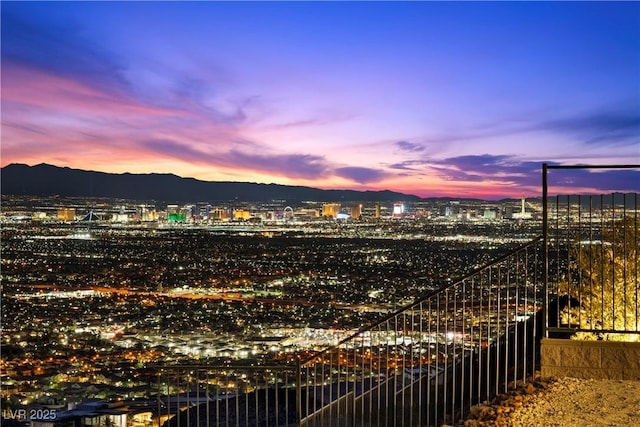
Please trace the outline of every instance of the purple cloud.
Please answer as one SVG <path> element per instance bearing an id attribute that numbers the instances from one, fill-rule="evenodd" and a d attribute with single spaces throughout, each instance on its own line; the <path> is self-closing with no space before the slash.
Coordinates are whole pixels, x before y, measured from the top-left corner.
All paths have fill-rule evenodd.
<path id="1" fill-rule="evenodd" d="M 395 144 L 401 149 L 399 150 L 410 152 L 418 152 L 422 151 L 426 148 L 425 147 L 411 142 L 405 141 L 399 141 Z"/>
<path id="2" fill-rule="evenodd" d="M 513 156 L 484 154 L 476 156 L 458 156 L 431 163 L 430 167 L 448 179 L 459 181 L 483 181 L 492 180 L 527 187 L 540 187 L 542 178 L 542 162 L 526 161 L 520 161 Z M 621 192 L 640 191 L 640 168 L 636 169 L 614 169 L 610 170 L 594 169 L 580 169 L 550 170 L 548 178 L 549 187 L 561 187 L 590 188 L 595 191 L 608 192 L 616 191 Z M 557 165 L 557 163 L 546 162 L 550 165 Z"/>
<path id="3" fill-rule="evenodd" d="M 595 169 L 563 169 L 549 170 L 548 181 L 550 188 L 557 187 L 566 187 L 591 188 L 600 193 L 623 192 L 640 192 L 640 167 L 636 169 L 613 169 L 609 170 Z"/>
<path id="4" fill-rule="evenodd" d="M 416 167 L 423 166 L 427 166 L 432 164 L 432 161 L 426 160 L 409 160 L 396 163 L 388 165 L 389 168 L 399 170 L 416 171 Z"/>
<path id="5" fill-rule="evenodd" d="M 361 167 L 343 167 L 335 169 L 335 175 L 352 180 L 361 184 L 367 184 L 380 181 L 386 178 L 388 175 L 386 172 L 376 169 Z"/>
<path id="6" fill-rule="evenodd" d="M 571 116 L 547 117 L 532 119 L 535 115 L 523 117 L 514 117 L 497 122 L 474 126 L 464 127 L 454 132 L 437 135 L 433 135 L 420 139 L 426 145 L 449 144 L 455 142 L 465 142 L 495 138 L 501 138 L 533 132 L 545 132 L 575 139 L 588 144 L 597 144 L 601 143 L 629 145 L 634 144 L 640 144 L 640 109 L 636 104 L 631 106 L 603 107 L 593 111 Z M 422 151 L 427 146 L 404 141 L 400 141 L 394 144 L 403 151 L 412 152 Z"/>
<path id="7" fill-rule="evenodd" d="M 576 135 L 586 143 L 591 144 L 595 144 L 605 142 L 627 144 L 640 144 L 640 109 L 636 106 L 632 108 L 603 110 L 578 116 L 554 119 L 543 121 L 533 127 L 534 130 L 548 130 Z"/>
<path id="8" fill-rule="evenodd" d="M 191 146 L 167 139 L 154 139 L 140 142 L 141 146 L 154 152 L 170 157 L 178 158 L 179 159 L 199 163 L 206 160 L 210 155 L 207 154 L 193 148 Z"/>
<path id="9" fill-rule="evenodd" d="M 2 127 L 9 127 L 39 134 L 44 135 L 48 135 L 48 133 L 42 128 L 36 125 L 20 123 L 16 123 L 4 121 L 2 123 Z"/>
<path id="10" fill-rule="evenodd" d="M 155 139 L 141 142 L 142 146 L 155 152 L 171 157 L 195 163 L 217 165 L 264 172 L 269 172 L 282 176 L 307 179 L 315 179 L 328 176 L 332 174 L 362 184 L 378 182 L 386 178 L 390 174 L 378 169 L 352 166 L 334 167 L 322 156 L 303 154 L 269 154 L 259 153 L 260 147 L 256 144 L 245 141 L 241 141 L 245 147 L 250 148 L 253 152 L 234 150 L 218 153 L 208 153 L 176 141 L 164 139 Z"/>
<path id="11" fill-rule="evenodd" d="M 448 180 L 461 181 L 480 181 L 489 180 L 509 182 L 521 185 L 535 185 L 534 181 L 537 179 L 537 183 L 540 184 L 540 177 L 541 163 L 533 162 L 520 162 L 511 156 L 503 155 L 486 155 L 473 155 L 453 157 L 431 163 L 430 167 Z"/>
<path id="12" fill-rule="evenodd" d="M 171 157 L 194 163 L 215 165 L 273 173 L 277 175 L 297 178 L 314 179 L 325 176 L 330 169 L 325 159 L 320 156 L 297 154 L 272 154 L 250 153 L 238 150 L 234 150 L 218 153 L 209 153 L 175 141 L 162 139 L 142 141 L 142 146 L 155 152 Z"/>
<path id="13" fill-rule="evenodd" d="M 233 150 L 221 156 L 231 164 L 250 169 L 273 172 L 279 175 L 298 178 L 314 179 L 326 176 L 328 168 L 326 160 L 320 156 L 300 154 L 288 154 L 278 155 L 247 153 Z"/>

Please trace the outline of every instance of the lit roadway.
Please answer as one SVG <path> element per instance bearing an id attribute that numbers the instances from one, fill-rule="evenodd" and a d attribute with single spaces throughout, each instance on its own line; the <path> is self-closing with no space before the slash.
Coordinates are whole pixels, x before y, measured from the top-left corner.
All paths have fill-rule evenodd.
<path id="1" fill-rule="evenodd" d="M 172 298 L 215 300 L 233 301 L 242 302 L 248 301 L 265 303 L 273 305 L 290 306 L 313 306 L 318 304 L 302 299 L 286 299 L 280 298 L 276 299 L 270 298 L 258 297 L 236 292 L 220 292 L 203 294 L 199 294 L 188 292 L 171 292 L 167 293 L 157 292 L 141 291 L 133 289 L 121 289 L 109 287 L 91 287 L 89 288 L 82 288 L 92 290 L 97 293 L 109 293 L 127 296 L 138 296 L 151 297 L 160 296 Z M 370 312 L 376 311 L 385 312 L 389 311 L 389 306 L 380 304 L 370 304 L 365 305 L 357 304 L 350 304 L 335 302 L 326 302 L 328 305 L 338 309 L 346 309 Z M 32 288 L 57 290 L 56 285 L 42 284 L 31 285 Z"/>

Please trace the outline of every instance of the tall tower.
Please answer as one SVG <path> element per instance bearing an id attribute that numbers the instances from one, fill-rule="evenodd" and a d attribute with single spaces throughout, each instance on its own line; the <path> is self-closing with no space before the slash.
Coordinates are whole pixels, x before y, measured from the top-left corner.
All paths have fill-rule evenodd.
<path id="1" fill-rule="evenodd" d="M 351 207 L 351 218 L 357 219 L 361 217 L 362 215 L 362 204 L 361 204 Z"/>

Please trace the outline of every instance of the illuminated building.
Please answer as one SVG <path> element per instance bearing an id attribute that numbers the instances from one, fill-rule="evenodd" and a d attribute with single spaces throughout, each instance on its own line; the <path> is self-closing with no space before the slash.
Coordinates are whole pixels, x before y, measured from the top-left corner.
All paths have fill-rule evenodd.
<path id="1" fill-rule="evenodd" d="M 350 212 L 351 218 L 357 219 L 361 217 L 362 215 L 362 206 L 360 203 L 359 205 L 353 206 L 351 209 L 351 214 Z"/>
<path id="2" fill-rule="evenodd" d="M 58 220 L 63 221 L 74 221 L 75 219 L 75 209 L 73 208 L 60 208 L 62 209 L 58 209 L 57 214 Z"/>
<path id="3" fill-rule="evenodd" d="M 336 219 L 341 220 L 346 220 L 350 218 L 350 214 L 348 212 L 344 211 L 340 211 L 336 216 Z"/>
<path id="4" fill-rule="evenodd" d="M 142 206 L 141 209 L 141 220 L 146 222 L 151 221 L 157 221 L 158 219 L 158 215 L 155 209 Z"/>
<path id="5" fill-rule="evenodd" d="M 101 218 L 96 214 L 92 211 L 88 211 L 90 212 L 84 216 L 82 220 L 83 221 L 99 221 Z"/>
<path id="6" fill-rule="evenodd" d="M 301 209 L 297 210 L 294 214 L 295 217 L 308 218 L 318 218 L 319 216 L 319 212 L 317 209 L 305 208 L 306 209 Z"/>
<path id="7" fill-rule="evenodd" d="M 199 211 L 199 217 L 206 220 L 210 218 L 212 206 L 209 204 L 204 204 L 200 206 Z"/>
<path id="8" fill-rule="evenodd" d="M 531 219 L 532 215 L 530 212 L 526 212 L 525 209 L 525 200 L 524 195 L 521 200 L 521 212 L 517 213 L 513 213 L 512 218 L 515 219 Z"/>
<path id="9" fill-rule="evenodd" d="M 484 219 L 496 219 L 497 217 L 496 210 L 490 209 L 486 209 L 483 215 Z"/>
<path id="10" fill-rule="evenodd" d="M 171 222 L 184 222 L 186 218 L 185 214 L 183 213 L 179 213 L 175 212 L 173 213 L 169 213 L 168 216 L 168 221 Z"/>
<path id="11" fill-rule="evenodd" d="M 43 220 L 47 218 L 47 216 L 46 212 L 41 212 L 35 211 L 37 212 L 33 212 L 32 217 L 33 220 Z"/>
<path id="12" fill-rule="evenodd" d="M 223 209 L 214 209 L 210 211 L 210 214 L 209 218 L 215 220 L 224 220 L 229 218 L 229 215 L 227 210 Z"/>
<path id="13" fill-rule="evenodd" d="M 401 217 L 404 215 L 405 209 L 404 203 L 394 203 L 393 208 L 393 216 L 396 217 Z"/>
<path id="14" fill-rule="evenodd" d="M 339 203 L 326 203 L 328 204 L 323 204 L 322 209 L 322 215 L 323 217 L 327 217 L 336 218 L 339 212 L 340 212 L 341 206 Z"/>
<path id="15" fill-rule="evenodd" d="M 127 214 L 123 213 L 119 213 L 114 215 L 113 214 L 112 221 L 114 222 L 125 223 L 129 221 L 129 218 Z"/>
<path id="16" fill-rule="evenodd" d="M 375 208 L 375 218 L 378 219 L 380 218 L 381 214 L 381 208 L 380 203 L 376 203 Z"/>
<path id="17" fill-rule="evenodd" d="M 234 220 L 247 220 L 251 217 L 251 213 L 247 210 L 241 209 L 237 209 L 239 210 L 234 210 L 233 217 Z"/>

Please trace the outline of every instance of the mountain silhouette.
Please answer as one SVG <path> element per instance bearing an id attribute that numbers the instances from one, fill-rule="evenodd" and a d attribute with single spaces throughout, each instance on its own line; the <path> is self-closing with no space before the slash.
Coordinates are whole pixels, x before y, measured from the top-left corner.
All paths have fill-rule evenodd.
<path id="1" fill-rule="evenodd" d="M 272 200 L 329 202 L 334 201 L 409 201 L 420 200 L 418 196 L 389 191 L 324 190 L 310 187 L 240 182 L 203 181 L 192 178 L 183 178 L 173 174 L 134 174 L 128 173 L 116 174 L 60 167 L 43 163 L 33 166 L 22 164 L 9 164 L 1 169 L 1 191 L 3 195 L 85 197 L 100 197 L 139 200 L 173 201 L 180 202 L 211 201 L 227 201 L 231 200 L 264 202 Z"/>

